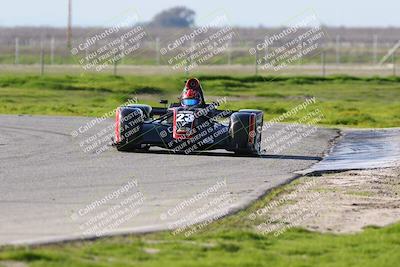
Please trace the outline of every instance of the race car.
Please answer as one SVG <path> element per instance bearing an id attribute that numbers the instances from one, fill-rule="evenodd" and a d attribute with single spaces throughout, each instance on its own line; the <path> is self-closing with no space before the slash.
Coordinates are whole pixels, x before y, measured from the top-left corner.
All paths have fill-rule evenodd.
<path id="1" fill-rule="evenodd" d="M 164 100 L 160 101 L 166 107 L 153 107 L 143 104 L 131 104 L 117 108 L 116 113 L 114 145 L 118 151 L 147 151 L 151 146 L 167 149 L 174 152 L 190 154 L 199 151 L 222 149 L 239 154 L 260 154 L 261 135 L 263 122 L 263 112 L 259 110 L 245 109 L 237 111 L 223 110 L 218 110 L 219 102 L 206 104 L 202 87 L 198 79 L 192 78 L 186 81 L 180 99 L 180 103 L 175 103 L 167 106 L 168 102 Z"/>

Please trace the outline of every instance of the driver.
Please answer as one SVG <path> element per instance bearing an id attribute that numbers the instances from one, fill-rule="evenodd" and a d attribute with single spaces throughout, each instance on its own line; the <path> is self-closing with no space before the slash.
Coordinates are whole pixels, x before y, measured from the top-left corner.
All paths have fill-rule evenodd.
<path id="1" fill-rule="evenodd" d="M 186 107 L 192 107 L 204 105 L 204 99 L 202 89 L 200 83 L 196 78 L 192 78 L 187 81 L 183 90 L 181 97 L 181 106 Z"/>

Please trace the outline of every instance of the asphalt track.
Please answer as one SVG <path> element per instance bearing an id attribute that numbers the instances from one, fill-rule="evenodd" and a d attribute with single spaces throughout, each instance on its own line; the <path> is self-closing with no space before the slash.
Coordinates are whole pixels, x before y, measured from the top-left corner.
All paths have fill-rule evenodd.
<path id="1" fill-rule="evenodd" d="M 296 177 L 294 173 L 308 168 L 319 160 L 329 149 L 331 141 L 338 135 L 337 130 L 310 127 L 302 129 L 301 137 L 292 142 L 293 136 L 286 140 L 285 136 L 289 132 L 281 132 L 287 125 L 276 125 L 265 130 L 264 137 L 273 136 L 266 144 L 274 143 L 274 139 L 282 138 L 280 148 L 267 147 L 265 153 L 258 157 L 238 157 L 224 151 L 219 151 L 190 155 L 175 154 L 153 147 L 148 153 L 121 153 L 110 147 L 102 153 L 97 154 L 92 150 L 85 152 L 80 142 L 87 139 L 92 134 L 112 125 L 112 119 L 93 125 L 89 131 L 81 134 L 78 130 L 93 118 L 73 117 L 24 116 L 0 115 L 0 244 L 16 244 L 43 243 L 87 237 L 92 237 L 99 233 L 89 230 L 96 226 L 108 230 L 100 234 L 110 234 L 148 231 L 173 228 L 177 220 L 184 218 L 195 211 L 199 214 L 207 214 L 199 208 L 211 207 L 211 199 L 229 200 L 226 206 L 230 212 L 243 208 L 272 188 L 290 181 Z M 108 221 L 100 214 L 114 215 L 122 210 L 113 207 L 120 207 L 126 204 L 135 204 L 130 207 L 131 216 L 117 224 L 109 225 L 119 218 Z M 214 207 L 213 212 L 225 214 L 222 210 Z M 197 197 L 193 202 L 194 197 L 206 192 L 201 198 Z M 71 135 L 75 130 L 78 134 L 77 138 Z M 107 196 L 117 191 L 119 195 L 113 194 L 113 198 Z M 128 190 L 122 193 L 121 188 Z"/>
<path id="2" fill-rule="evenodd" d="M 315 172 L 319 172 L 361 169 L 367 169 L 391 167 L 397 166 L 400 161 L 400 128 L 387 128 L 383 129 L 343 129 L 341 132 L 342 136 L 335 142 L 335 146 L 331 149 L 330 153 L 321 161 L 313 165 L 310 169 L 298 172 L 298 173 L 303 174 Z"/>

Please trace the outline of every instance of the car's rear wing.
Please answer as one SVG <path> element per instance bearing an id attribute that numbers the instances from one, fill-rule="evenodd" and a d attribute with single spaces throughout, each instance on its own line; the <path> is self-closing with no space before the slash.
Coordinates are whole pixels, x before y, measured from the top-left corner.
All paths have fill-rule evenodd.
<path id="1" fill-rule="evenodd" d="M 234 113 L 238 111 L 233 110 L 215 110 L 215 115 L 224 115 L 221 117 L 229 117 Z"/>
<path id="2" fill-rule="evenodd" d="M 151 116 L 162 116 L 168 113 L 168 108 L 166 107 L 153 107 L 151 112 Z M 222 114 L 224 118 L 225 117 L 228 117 L 234 113 L 234 112 L 238 112 L 235 110 L 224 110 L 210 109 L 210 111 L 212 111 L 214 115 L 218 115 Z M 169 107 L 178 106 L 179 106 L 179 104 L 173 104 Z M 205 108 L 208 108 L 206 107 L 211 105 L 212 104 L 208 104 Z"/>

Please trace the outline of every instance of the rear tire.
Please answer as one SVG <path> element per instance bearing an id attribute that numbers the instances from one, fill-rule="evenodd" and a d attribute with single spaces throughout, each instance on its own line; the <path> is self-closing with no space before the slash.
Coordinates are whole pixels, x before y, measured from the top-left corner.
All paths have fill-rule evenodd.
<path id="1" fill-rule="evenodd" d="M 230 140 L 230 149 L 239 155 L 250 155 L 259 154 L 261 150 L 261 132 L 263 121 L 263 112 L 259 110 L 241 110 L 232 114 L 230 120 L 229 132 Z"/>

